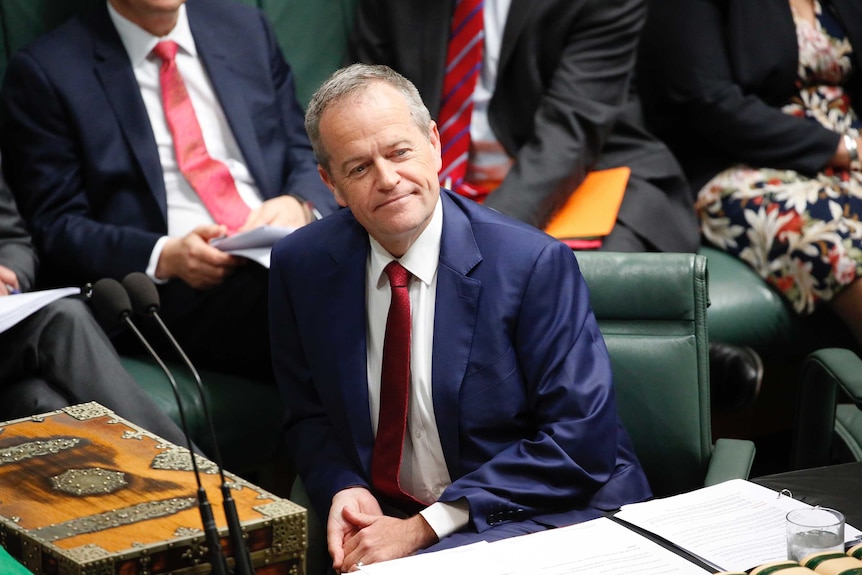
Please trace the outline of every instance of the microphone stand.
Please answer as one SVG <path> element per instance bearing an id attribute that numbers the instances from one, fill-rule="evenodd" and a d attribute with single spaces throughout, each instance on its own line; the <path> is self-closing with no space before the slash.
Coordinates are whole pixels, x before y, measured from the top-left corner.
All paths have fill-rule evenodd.
<path id="1" fill-rule="evenodd" d="M 229 536 L 234 555 L 236 575 L 254 575 L 254 570 L 248 549 L 244 539 L 235 501 L 232 496 L 230 487 L 225 478 L 223 463 L 210 411 L 199 373 L 172 333 L 165 324 L 158 312 L 159 306 L 159 297 L 157 289 L 151 279 L 141 272 L 132 272 L 124 278 L 123 283 L 131 297 L 137 312 L 153 318 L 166 338 L 193 376 L 211 438 L 214 457 L 220 475 L 223 506 L 228 525 Z"/>
<path id="2" fill-rule="evenodd" d="M 91 302 L 108 317 L 111 311 L 115 312 L 114 319 L 118 318 L 128 326 L 162 370 L 169 381 L 178 409 L 182 429 L 186 439 L 197 487 L 198 504 L 211 563 L 213 575 L 228 575 L 225 559 L 222 553 L 220 541 L 211 506 L 208 500 L 206 492 L 202 484 L 182 402 L 176 381 L 165 364 L 131 319 L 131 306 L 125 288 L 115 280 L 106 278 L 96 282 L 90 294 Z"/>
<path id="3" fill-rule="evenodd" d="M 228 523 L 229 535 L 234 552 L 236 575 L 255 575 L 249 552 L 244 540 L 235 502 L 232 496 L 230 487 L 225 478 L 223 465 L 212 419 L 199 373 L 163 321 L 160 315 L 155 308 L 151 307 L 149 313 L 155 320 L 191 373 L 196 384 L 201 403 L 213 445 L 213 452 L 217 463 L 220 476 L 224 511 Z"/>

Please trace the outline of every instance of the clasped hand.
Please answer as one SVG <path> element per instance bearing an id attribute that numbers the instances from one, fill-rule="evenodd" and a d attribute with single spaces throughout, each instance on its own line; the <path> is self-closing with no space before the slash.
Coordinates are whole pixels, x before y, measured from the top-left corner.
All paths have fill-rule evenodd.
<path id="1" fill-rule="evenodd" d="M 359 563 L 368 564 L 407 556 L 437 541 L 436 534 L 421 515 L 400 519 L 384 515 L 376 498 L 365 488 L 355 487 L 340 491 L 334 496 L 327 523 L 327 542 L 335 571 L 342 573 L 356 571 Z"/>

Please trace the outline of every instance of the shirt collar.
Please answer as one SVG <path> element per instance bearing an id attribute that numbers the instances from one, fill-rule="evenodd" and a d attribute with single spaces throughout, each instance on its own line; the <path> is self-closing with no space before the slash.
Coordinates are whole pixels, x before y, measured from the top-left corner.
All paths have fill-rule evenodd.
<path id="1" fill-rule="evenodd" d="M 180 6 L 176 25 L 166 36 L 162 37 L 155 36 L 123 16 L 108 2 L 107 4 L 110 17 L 129 56 L 133 68 L 143 63 L 151 53 L 156 44 L 163 40 L 172 40 L 178 44 L 180 51 L 196 57 L 197 53 L 195 43 L 189 26 L 185 3 Z"/>
<path id="2" fill-rule="evenodd" d="M 442 200 L 438 197 L 431 220 L 425 229 L 402 257 L 397 260 L 414 276 L 427 285 L 430 285 L 437 270 L 441 245 L 443 217 L 442 208 Z M 396 259 L 372 237 L 369 236 L 371 246 L 369 268 L 369 277 L 377 279 L 377 288 L 382 287 L 385 275 L 384 268 L 392 261 Z"/>

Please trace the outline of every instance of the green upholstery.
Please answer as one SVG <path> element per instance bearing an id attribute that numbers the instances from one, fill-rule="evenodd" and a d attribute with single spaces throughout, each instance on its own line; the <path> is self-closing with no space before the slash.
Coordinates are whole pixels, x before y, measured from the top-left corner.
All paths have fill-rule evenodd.
<path id="1" fill-rule="evenodd" d="M 297 78 L 297 94 L 302 104 L 307 104 L 316 89 L 332 72 L 343 64 L 349 31 L 352 25 L 357 0 L 258 0 L 274 27 L 280 44 Z"/>
<path id="2" fill-rule="evenodd" d="M 801 374 L 797 426 L 795 431 L 793 453 L 793 467 L 799 469 L 833 464 L 833 456 L 841 450 L 857 461 L 862 460 L 862 391 L 862 360 L 852 351 L 840 348 L 828 348 L 817 351 L 806 357 Z"/>
<path id="3" fill-rule="evenodd" d="M 283 459 L 280 423 L 283 412 L 280 396 L 274 384 L 203 370 L 200 375 L 204 390 L 207 407 L 213 420 L 216 439 L 225 467 L 240 475 L 244 471 L 258 471 L 262 464 L 276 464 Z M 214 454 L 213 444 L 204 414 L 204 406 L 198 395 L 195 382 L 185 367 L 178 363 L 169 363 L 169 369 L 176 379 L 189 431 L 195 444 L 210 456 Z M 170 384 L 162 371 L 153 361 L 139 357 L 123 357 L 123 365 L 164 411 L 176 421 L 180 421 L 179 411 Z"/>
<path id="4" fill-rule="evenodd" d="M 721 442 L 720 458 L 712 458 L 714 450 L 711 425 L 708 365 L 707 306 L 708 282 L 705 257 L 688 254 L 625 254 L 586 252 L 577 255 L 581 270 L 590 288 L 591 302 L 610 353 L 620 415 L 630 434 L 654 492 L 659 497 L 705 485 L 708 476 L 712 481 L 732 476 L 747 477 L 753 459 L 754 447 L 749 441 L 725 440 Z"/>
<path id="5" fill-rule="evenodd" d="M 738 259 L 712 247 L 704 246 L 698 252 L 708 258 L 710 278 L 710 305 L 708 311 L 708 326 L 711 340 L 751 346 L 768 360 L 795 358 L 797 363 L 809 352 L 822 347 L 852 347 L 852 336 L 838 318 L 825 309 L 810 317 L 802 318 L 796 314 L 785 300 L 747 265 Z"/>

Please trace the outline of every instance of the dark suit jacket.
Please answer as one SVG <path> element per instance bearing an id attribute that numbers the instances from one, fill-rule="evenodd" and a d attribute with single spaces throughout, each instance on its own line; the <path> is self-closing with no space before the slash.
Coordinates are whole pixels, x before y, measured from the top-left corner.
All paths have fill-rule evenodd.
<path id="1" fill-rule="evenodd" d="M 570 249 L 535 229 L 444 191 L 442 241 L 437 283 L 432 369 L 433 402 L 444 453 L 452 483 L 440 500 L 468 499 L 473 526 L 480 532 L 499 522 L 533 517 L 548 524 L 561 525 L 591 518 L 620 505 L 647 497 L 650 491 L 626 433 L 618 422 L 608 354 L 589 304 L 588 293 Z M 347 209 L 298 231 L 278 243 L 273 252 L 270 289 L 271 335 L 276 376 L 286 404 L 286 439 L 317 512 L 326 518 L 333 493 L 352 485 L 369 485 L 373 436 L 369 412 L 366 355 L 365 277 L 369 246 L 368 235 Z"/>
<path id="2" fill-rule="evenodd" d="M 512 0 L 503 37 L 497 84 L 489 110 L 490 124 L 499 140 L 517 161 L 503 184 L 487 198 L 486 205 L 538 227 L 543 227 L 590 170 L 629 165 L 634 173 L 618 218 L 662 251 L 694 251 L 699 238 L 689 190 L 671 153 L 642 127 L 640 104 L 632 95 L 631 83 L 636 44 L 644 18 L 646 0 Z M 415 83 L 434 117 L 439 112 L 449 27 L 455 0 L 361 0 L 351 42 L 351 58 L 360 61 L 390 65 Z"/>
<path id="3" fill-rule="evenodd" d="M 38 258 L 25 225 L 19 214 L 13 196 L 4 182 L 0 181 L 0 265 L 7 267 L 16 273 L 21 291 L 28 291 L 33 287 L 38 266 Z"/>
<path id="4" fill-rule="evenodd" d="M 797 91 L 798 44 L 788 0 L 654 0 L 650 6 L 650 14 L 642 39 L 639 69 L 644 104 L 650 127 L 669 144 L 683 165 L 694 189 L 698 190 L 717 173 L 737 163 L 792 170 L 811 175 L 823 168 L 835 152 L 840 136 L 812 121 L 801 120 L 783 113 L 779 110 Z M 862 4 L 854 0 L 824 0 L 824 6 L 831 5 L 854 47 L 855 78 L 847 88 L 858 112 L 862 110 Z"/>
<path id="5" fill-rule="evenodd" d="M 90 15 L 70 21 L 16 53 L 8 66 L 2 98 L 2 145 L 5 173 L 44 260 L 43 267 L 53 272 L 54 280 L 65 283 L 89 281 L 107 276 L 121 278 L 131 271 L 144 271 L 156 240 L 166 233 L 166 197 L 157 150 L 145 108 L 127 54 L 102 2 Z M 294 94 L 293 77 L 261 12 L 226 0 L 190 0 L 186 3 L 190 27 L 205 67 L 245 159 L 264 199 L 291 192 L 313 201 L 324 213 L 336 208 L 332 194 L 321 184 L 304 127 L 302 110 Z"/>

